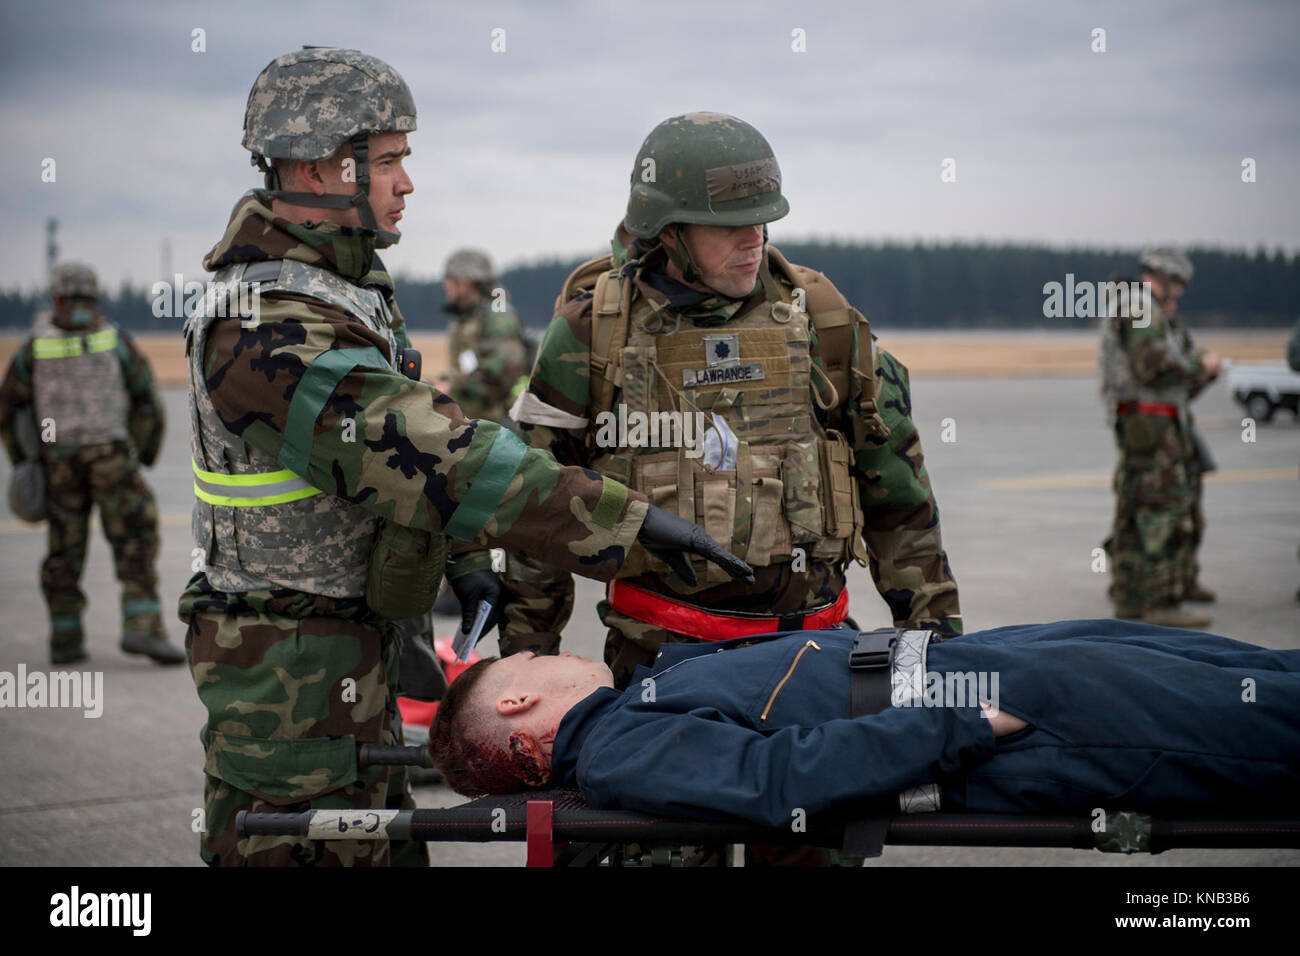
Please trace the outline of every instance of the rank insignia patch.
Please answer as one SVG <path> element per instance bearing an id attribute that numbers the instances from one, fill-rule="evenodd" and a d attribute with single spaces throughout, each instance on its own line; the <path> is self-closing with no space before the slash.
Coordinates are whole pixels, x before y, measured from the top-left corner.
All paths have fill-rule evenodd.
<path id="1" fill-rule="evenodd" d="M 724 366 L 730 366 L 739 364 L 739 353 L 738 332 L 728 334 L 720 334 L 704 335 L 703 340 L 707 367 L 712 368 Z"/>

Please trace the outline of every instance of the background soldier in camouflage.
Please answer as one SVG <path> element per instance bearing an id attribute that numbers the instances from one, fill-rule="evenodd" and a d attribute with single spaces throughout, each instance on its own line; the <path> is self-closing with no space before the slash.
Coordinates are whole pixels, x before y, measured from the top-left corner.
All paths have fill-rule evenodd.
<path id="1" fill-rule="evenodd" d="M 1141 260 L 1141 281 L 1150 284 L 1150 301 L 1134 302 L 1126 291 L 1120 293 L 1103 321 L 1100 357 L 1103 401 L 1115 427 L 1120 456 L 1114 480 L 1116 510 L 1112 534 L 1104 544 L 1111 561 L 1112 582 L 1109 590 L 1117 616 L 1173 627 L 1204 627 L 1211 618 L 1179 607 L 1181 600 L 1212 598 L 1198 587 L 1195 553 L 1204 521 L 1197 518 L 1201 465 L 1191 430 L 1188 402 L 1219 373 L 1219 356 L 1196 350 L 1176 317 L 1177 301 L 1192 275 L 1191 262 L 1177 250 L 1161 248 L 1145 252 Z"/>
<path id="2" fill-rule="evenodd" d="M 1198 552 L 1204 537 L 1204 474 L 1216 468 L 1203 437 L 1196 428 L 1189 404 L 1219 376 L 1222 358 L 1196 346 L 1185 322 L 1177 316 L 1178 299 L 1194 277 L 1192 264 L 1184 254 L 1172 249 L 1153 249 L 1145 254 L 1141 262 L 1144 280 L 1156 278 L 1166 290 L 1161 305 L 1183 355 L 1190 356 L 1201 364 L 1204 373 L 1193 378 L 1187 388 L 1186 402 L 1187 454 L 1186 466 L 1190 497 L 1191 533 L 1176 563 L 1183 601 L 1213 603 L 1217 596 L 1201 583 Z"/>
<path id="3" fill-rule="evenodd" d="M 509 407 L 527 383 L 526 344 L 519 316 L 506 304 L 505 290 L 500 288 L 489 257 L 477 249 L 460 249 L 449 257 L 445 267 L 444 286 L 447 302 L 444 308 L 454 319 L 450 332 L 450 357 L 453 368 L 445 375 L 448 392 L 468 418 L 485 418 L 510 427 Z"/>
<path id="4" fill-rule="evenodd" d="M 95 272 L 84 264 L 68 263 L 55 268 L 49 288 L 55 311 L 38 316 L 31 335 L 17 352 L 0 389 L 0 435 L 15 465 L 31 452 L 15 440 L 15 416 L 30 409 L 43 435 L 39 450 L 45 469 L 49 550 L 41 571 L 41 587 L 51 615 L 51 663 L 68 664 L 86 659 L 82 616 L 87 600 L 78 586 L 84 569 L 91 509 L 97 505 L 122 589 L 123 651 L 148 656 L 163 664 L 183 663 L 185 654 L 166 640 L 157 593 L 158 518 L 154 497 L 140 473 L 139 464 L 152 465 L 161 447 L 165 418 L 147 360 L 128 335 L 95 309 L 99 295 Z"/>
<path id="5" fill-rule="evenodd" d="M 204 859 L 216 865 L 426 863 L 424 844 L 258 837 L 238 840 L 234 824 L 238 810 L 412 807 L 404 772 L 358 765 L 358 745 L 402 742 L 396 705 L 397 624 L 377 611 L 395 599 L 384 569 L 438 550 L 442 535 L 477 544 L 448 570 L 455 583 L 497 579 L 482 563 L 491 544 L 536 547 L 540 557 L 570 571 L 607 580 L 631 554 L 703 550 L 741 575 L 749 568 L 703 538 L 702 530 L 664 514 L 624 486 L 557 463 L 493 422 L 468 420 L 450 398 L 397 372 L 404 332 L 391 281 L 374 252 L 398 240 L 397 223 L 413 186 L 402 165 L 417 118 L 409 88 L 389 65 L 355 50 L 309 48 L 273 60 L 254 83 L 246 111 L 244 144 L 267 174 L 267 189 L 250 192 L 236 205 L 224 235 L 203 261 L 220 285 L 187 325 L 196 501 L 193 530 L 207 560 L 181 597 L 191 671 L 209 718 L 201 734 L 206 754 Z M 253 314 L 241 317 L 232 307 L 251 283 L 261 283 Z M 472 608 L 473 586 L 460 596 Z"/>
<path id="6" fill-rule="evenodd" d="M 435 383 L 438 389 L 450 395 L 468 418 L 487 419 L 510 428 L 515 427 L 509 416 L 510 405 L 527 384 L 527 348 L 521 323 L 516 313 L 506 304 L 505 290 L 499 286 L 490 258 L 481 250 L 464 248 L 451 253 L 444 269 L 444 290 L 447 300 L 444 310 L 454 318 L 450 331 L 449 352 L 452 367 Z M 445 584 L 434 606 L 434 612 L 461 617 L 465 611 L 452 589 Z"/>
<path id="7" fill-rule="evenodd" d="M 618 575 L 663 608 L 663 597 L 712 614 L 781 616 L 782 628 L 799 627 L 804 612 L 834 606 L 844 590 L 847 561 L 866 562 L 897 626 L 926 626 L 950 635 L 962 632 L 957 590 L 941 540 L 939 517 L 914 424 L 906 369 L 886 351 L 875 349 L 867 323 L 819 273 L 791 266 L 766 241 L 766 226 L 788 212 L 775 157 L 760 133 L 739 119 L 715 113 L 695 113 L 666 120 L 650 133 L 636 159 L 627 214 L 613 241 L 613 258 L 579 270 L 566 285 L 525 391 L 512 411 L 530 445 L 551 451 L 560 462 L 590 467 L 649 493 L 652 501 L 700 522 L 719 541 L 757 567 L 755 583 L 728 582 L 711 573 L 696 587 L 687 586 L 662 565 L 631 563 Z M 727 422 L 726 441 L 738 461 L 710 470 L 654 448 L 615 451 L 602 441 L 597 417 L 620 405 L 654 411 L 706 412 Z M 574 600 L 570 575 L 512 555 L 507 584 L 513 595 L 501 632 L 502 651 L 554 653 Z M 604 657 L 621 687 L 664 641 L 696 640 L 654 613 L 623 614 L 607 599 L 597 609 L 609 629 Z M 593 347 L 593 313 L 608 330 L 626 308 L 630 313 L 624 339 Z M 609 403 L 597 398 L 607 374 L 617 379 Z M 685 480 L 696 485 L 692 502 L 679 490 Z"/>

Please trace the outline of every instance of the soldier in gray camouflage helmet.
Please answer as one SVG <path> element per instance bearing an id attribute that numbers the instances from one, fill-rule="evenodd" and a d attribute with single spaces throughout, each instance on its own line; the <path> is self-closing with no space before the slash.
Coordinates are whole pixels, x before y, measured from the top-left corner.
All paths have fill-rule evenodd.
<path id="1" fill-rule="evenodd" d="M 377 231 L 379 248 L 396 243 L 399 234 L 378 218 L 369 198 L 371 163 L 369 133 L 408 133 L 416 130 L 416 110 L 411 92 L 398 72 L 381 60 L 355 50 L 311 47 L 276 58 L 259 76 L 250 93 L 246 107 L 243 146 L 251 152 L 251 163 L 264 171 L 270 198 L 313 209 L 357 209 L 362 226 Z M 349 194 L 294 191 L 281 188 L 279 173 L 284 161 L 318 161 L 333 158 L 344 144 L 349 145 L 355 165 L 355 190 Z"/>
<path id="2" fill-rule="evenodd" d="M 448 258 L 444 272 L 445 312 L 452 317 L 449 346 L 450 366 L 443 379 L 447 391 L 469 418 L 487 418 L 511 428 L 508 408 L 527 383 L 527 346 L 521 321 L 509 304 L 506 290 L 499 285 L 493 264 L 486 253 L 478 249 L 465 248 L 454 251 Z"/>
<path id="3" fill-rule="evenodd" d="M 1163 290 L 1163 298 L 1155 296 L 1175 328 L 1175 334 L 1181 339 L 1183 353 L 1199 361 L 1203 373 L 1194 377 L 1187 392 L 1187 405 L 1218 377 L 1221 367 L 1221 356 L 1196 347 L 1185 321 L 1176 315 L 1179 296 L 1192 281 L 1194 270 L 1190 258 L 1180 250 L 1170 247 L 1154 247 L 1143 252 L 1140 264 L 1145 279 L 1152 281 L 1153 294 L 1158 284 Z M 1186 417 L 1187 439 L 1187 475 L 1190 488 L 1191 534 L 1176 562 L 1183 601 L 1213 603 L 1217 596 L 1200 582 L 1197 553 L 1204 536 L 1203 474 L 1214 467 L 1203 438 L 1197 430 L 1189 407 Z"/>
<path id="4" fill-rule="evenodd" d="M 141 464 L 152 465 L 161 445 L 165 418 L 148 362 L 129 336 L 98 310 L 99 289 L 94 269 L 82 263 L 64 263 L 54 269 L 49 289 L 54 311 L 38 314 L 30 337 L 20 346 L 0 388 L 0 437 L 17 469 L 40 468 L 45 490 L 44 518 L 49 522 L 49 552 L 41 569 L 41 585 L 51 618 L 50 658 L 52 664 L 71 664 L 86 659 L 83 619 L 86 599 L 79 585 L 85 562 L 91 511 L 98 506 L 122 590 L 122 650 L 166 664 L 184 663 L 185 653 L 166 639 L 157 592 L 158 521 L 155 500 L 139 469 Z M 35 424 L 39 422 L 43 440 L 36 441 Z"/>
<path id="5" fill-rule="evenodd" d="M 464 280 L 484 284 L 490 284 L 496 281 L 496 274 L 489 256 L 481 250 L 470 248 L 461 248 L 450 254 L 444 269 L 444 279 Z"/>
<path id="6" fill-rule="evenodd" d="M 1140 267 L 1141 271 L 1162 276 L 1181 284 L 1185 288 L 1192 281 L 1194 270 L 1191 261 L 1182 251 L 1171 247 L 1153 247 L 1144 251 L 1140 258 Z"/>
<path id="7" fill-rule="evenodd" d="M 703 549 L 742 575 L 749 568 L 703 537 L 703 530 L 664 514 L 624 486 L 557 463 L 493 422 L 468 419 L 450 397 L 400 372 L 407 328 L 376 246 L 399 239 L 397 224 L 413 184 L 403 165 L 417 117 L 408 87 L 389 65 L 357 51 L 312 48 L 277 58 L 260 75 L 248 100 L 244 140 L 270 187 L 244 195 L 204 263 L 228 298 L 196 313 L 186 325 L 195 496 L 193 531 L 206 563 L 180 598 L 192 675 L 208 718 L 202 733 L 205 755 L 204 861 L 224 865 L 375 865 L 427 863 L 424 845 L 414 841 L 323 841 L 278 837 L 238 837 L 235 824 L 238 811 L 411 808 L 414 804 L 401 769 L 360 765 L 357 745 L 402 743 L 396 699 L 401 623 L 427 611 L 441 573 L 436 559 L 450 538 L 447 574 L 466 608 L 501 589 L 487 549 L 529 547 L 544 561 L 606 581 L 637 547 L 663 554 Z M 236 321 L 232 291 L 256 282 L 258 313 Z"/>
<path id="8" fill-rule="evenodd" d="M 438 378 L 435 386 L 453 398 L 468 418 L 487 419 L 513 429 L 508 408 L 527 384 L 528 348 L 521 320 L 509 303 L 506 290 L 499 285 L 495 269 L 488 253 L 476 248 L 455 249 L 445 263 L 443 284 L 446 301 L 442 310 L 451 317 L 448 344 L 449 363 Z M 434 607 L 435 613 L 459 616 L 463 609 L 450 587 L 444 587 Z"/>
<path id="9" fill-rule="evenodd" d="M 99 297 L 99 292 L 96 274 L 91 267 L 85 264 L 72 262 L 60 264 L 53 270 L 49 290 L 51 300 L 62 298 L 67 299 L 79 298 L 97 301 Z"/>
<path id="10" fill-rule="evenodd" d="M 1196 551 L 1203 535 L 1202 472 L 1213 467 L 1195 431 L 1189 402 L 1219 374 L 1220 357 L 1197 348 L 1177 313 L 1179 299 L 1193 275 L 1192 263 L 1184 253 L 1170 246 L 1144 250 L 1138 262 L 1140 278 L 1151 293 L 1131 302 L 1130 280 L 1122 279 L 1115 286 L 1121 291 L 1103 319 L 1099 359 L 1103 400 L 1114 428 L 1120 456 L 1115 477 L 1116 512 L 1111 534 L 1104 545 L 1110 558 L 1114 615 L 1165 626 L 1199 628 L 1210 624 L 1210 616 L 1179 606 L 1184 601 L 1214 601 L 1214 595 L 1199 584 Z"/>

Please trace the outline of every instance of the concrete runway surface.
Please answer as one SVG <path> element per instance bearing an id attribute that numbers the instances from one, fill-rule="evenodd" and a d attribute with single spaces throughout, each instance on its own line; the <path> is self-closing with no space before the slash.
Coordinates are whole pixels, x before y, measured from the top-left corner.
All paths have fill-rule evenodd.
<path id="1" fill-rule="evenodd" d="M 922 379 L 913 380 L 914 415 L 942 513 L 943 536 L 960 589 L 967 632 L 1015 623 L 1110 616 L 1105 575 L 1092 572 L 1093 551 L 1107 535 L 1113 508 L 1110 480 L 1116 456 L 1092 378 Z M 119 599 L 106 544 L 96 522 L 83 587 L 90 599 L 86 622 L 90 661 L 79 668 L 103 671 L 103 715 L 96 720 L 67 709 L 0 709 L 0 865 L 198 865 L 197 835 L 190 829 L 202 797 L 200 729 L 204 717 L 186 667 L 165 669 L 119 652 Z M 1195 412 L 1221 468 L 1206 487 L 1207 534 L 1202 553 L 1203 579 L 1219 595 L 1212 632 L 1276 648 L 1300 648 L 1297 547 L 1300 543 L 1300 428 L 1285 411 L 1257 430 L 1257 442 L 1242 442 L 1242 413 L 1219 383 L 1196 403 Z M 47 616 L 37 583 L 45 548 L 44 528 L 17 522 L 0 501 L 0 671 L 47 670 Z M 146 473 L 162 513 L 161 592 L 173 639 L 183 638 L 174 603 L 191 572 L 189 513 L 192 497 L 184 390 L 166 391 L 170 421 L 160 464 Z M 1181 851 L 1124 857 L 1088 851 L 887 847 L 877 865 L 1298 865 L 1300 851 Z M 524 859 L 523 844 L 429 844 L 434 865 L 519 865 Z M 565 649 L 599 659 L 604 635 L 593 610 L 601 587 L 583 579 Z M 853 615 L 865 629 L 890 623 L 866 571 L 857 567 L 850 577 Z M 416 789 L 421 807 L 451 806 L 463 799 L 442 786 Z M 451 636 L 456 622 L 439 617 L 438 635 Z M 495 654 L 495 640 L 484 640 L 479 652 Z M 956 441 L 941 440 L 949 418 Z M 0 483 L 8 481 L 8 463 L 0 461 Z"/>

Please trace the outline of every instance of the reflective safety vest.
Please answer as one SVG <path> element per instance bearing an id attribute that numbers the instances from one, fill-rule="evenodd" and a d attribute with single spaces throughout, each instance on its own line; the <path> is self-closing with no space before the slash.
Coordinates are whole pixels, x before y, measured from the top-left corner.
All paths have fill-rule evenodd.
<path id="1" fill-rule="evenodd" d="M 889 433 L 877 410 L 874 344 L 867 321 L 821 273 L 791 264 L 769 245 L 765 288 L 769 300 L 715 327 L 680 322 L 677 314 L 635 294 L 635 284 L 608 267 L 598 275 L 593 290 L 591 374 L 593 468 L 646 494 L 654 504 L 703 526 L 711 537 L 754 566 L 788 563 L 796 554 L 833 563 L 866 560 L 859 489 L 850 471 L 854 450 L 841 432 L 823 429 L 813 407 L 835 408 L 853 396 L 863 410 L 863 428 L 882 438 Z M 683 442 L 641 440 L 628 429 L 626 445 L 601 440 L 600 412 L 631 422 L 658 420 L 661 432 L 684 415 L 703 413 L 706 425 L 718 414 L 735 437 L 734 455 L 713 468 Z M 628 558 L 618 577 L 668 572 L 668 565 L 638 551 Z M 700 561 L 694 563 L 703 587 L 729 580 L 719 568 Z M 826 374 L 812 366 L 810 331 L 815 328 Z M 622 407 L 615 409 L 616 388 Z"/>
<path id="2" fill-rule="evenodd" d="M 323 300 L 389 339 L 389 357 L 397 354 L 391 311 L 381 293 L 352 283 L 332 271 L 285 259 L 226 267 L 213 277 L 230 294 L 225 303 L 210 300 L 186 323 L 195 501 L 192 524 L 196 544 L 204 551 L 207 577 L 214 588 L 233 592 L 281 587 L 332 597 L 357 598 L 365 595 L 369 558 L 377 536 L 378 520 L 362 507 L 316 489 L 299 474 L 306 471 L 312 427 L 337 382 L 356 365 L 396 367 L 378 348 L 332 350 L 322 353 L 308 369 L 293 398 L 281 461 L 248 445 L 224 426 L 209 397 L 203 371 L 207 331 L 214 321 L 237 321 L 237 291 L 241 282 L 259 283 L 260 295 L 291 293 Z M 311 375 L 313 387 L 306 387 L 306 376 Z"/>
<path id="3" fill-rule="evenodd" d="M 54 324 L 51 315 L 47 313 L 38 318 L 34 326 L 32 379 L 35 410 L 38 422 L 54 420 L 56 444 L 61 447 L 72 447 L 127 440 L 130 399 L 125 386 L 123 367 L 125 345 L 119 338 L 117 328 L 105 319 L 106 327 L 84 332 L 64 329 Z"/>

